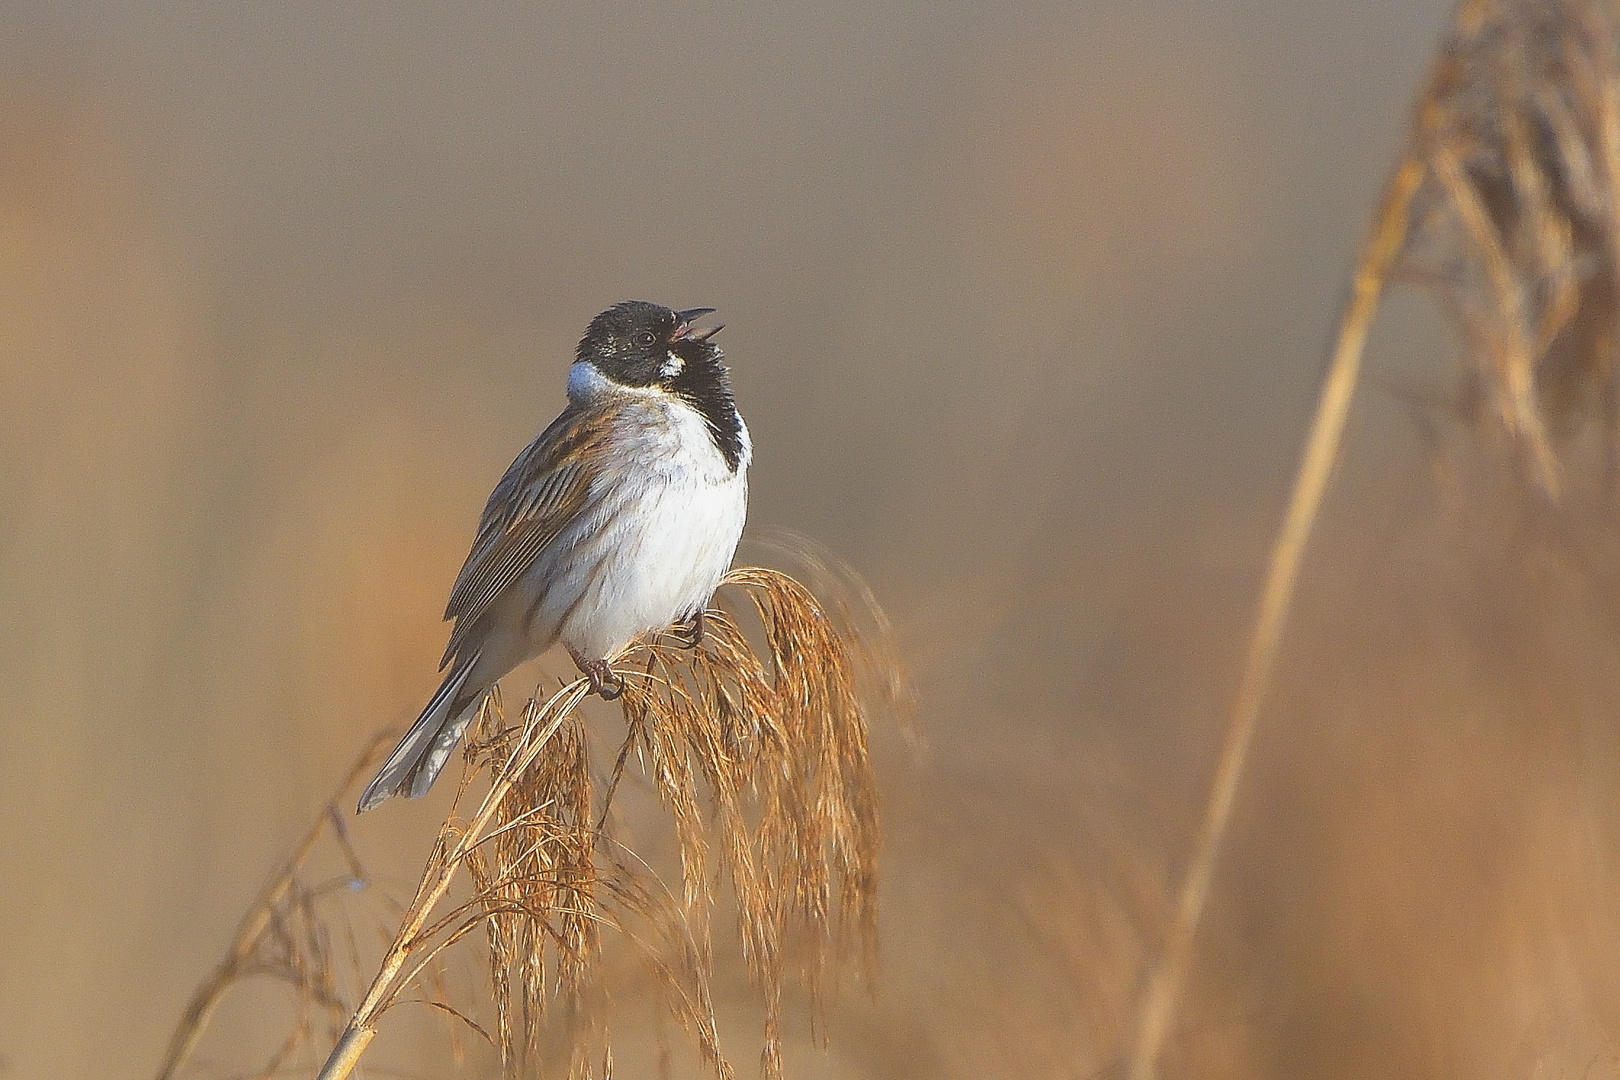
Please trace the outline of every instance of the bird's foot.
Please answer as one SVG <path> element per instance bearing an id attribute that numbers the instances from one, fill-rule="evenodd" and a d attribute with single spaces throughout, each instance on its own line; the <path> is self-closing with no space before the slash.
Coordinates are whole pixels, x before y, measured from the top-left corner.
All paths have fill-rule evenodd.
<path id="1" fill-rule="evenodd" d="M 703 642 L 705 633 L 705 619 L 703 610 L 699 609 L 697 613 L 690 619 L 674 625 L 669 632 L 671 636 L 675 638 L 681 647 L 690 650 L 695 649 Z"/>
<path id="2" fill-rule="evenodd" d="M 601 659 L 584 658 L 570 648 L 569 652 L 577 667 L 586 677 L 591 685 L 588 693 L 597 694 L 605 700 L 616 700 L 624 691 L 624 682 L 615 675 L 607 660 Z"/>

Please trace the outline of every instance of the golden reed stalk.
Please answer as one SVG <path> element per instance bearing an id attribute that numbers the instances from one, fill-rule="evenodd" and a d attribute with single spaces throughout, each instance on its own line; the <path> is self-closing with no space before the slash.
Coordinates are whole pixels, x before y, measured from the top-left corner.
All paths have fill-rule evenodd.
<path id="1" fill-rule="evenodd" d="M 1165 1038 L 1171 1027 L 1185 984 L 1194 939 L 1207 902 L 1216 863 L 1283 634 L 1304 551 L 1331 475 L 1359 375 L 1366 340 L 1389 274 L 1405 244 L 1411 203 L 1429 170 L 1416 151 L 1402 160 L 1386 189 L 1375 222 L 1363 246 L 1287 512 L 1272 551 L 1243 670 L 1209 796 L 1161 958 L 1148 982 L 1139 1012 L 1129 1069 L 1130 1080 L 1153 1080 Z"/>
<path id="2" fill-rule="evenodd" d="M 430 860 L 416 894 L 374 979 L 316 1080 L 340 1080 L 349 1076 L 375 1035 L 376 1020 L 395 1000 L 398 993 L 422 967 L 421 963 L 403 980 L 399 976 L 414 952 L 425 942 L 422 930 L 470 852 L 483 840 L 487 827 L 511 789 L 590 690 L 586 679 L 577 679 L 553 695 L 530 720 L 531 729 L 538 728 L 538 734 L 524 740 L 486 794 L 475 816 L 460 833 L 448 855 L 442 855 L 445 833 Z"/>

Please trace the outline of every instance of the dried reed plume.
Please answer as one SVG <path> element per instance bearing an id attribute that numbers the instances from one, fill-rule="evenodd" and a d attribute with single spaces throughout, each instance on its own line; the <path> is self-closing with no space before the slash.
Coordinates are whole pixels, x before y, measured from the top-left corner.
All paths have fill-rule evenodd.
<path id="1" fill-rule="evenodd" d="M 1613 6 L 1600 0 L 1524 0 L 1490 3 L 1475 0 L 1459 7 L 1419 108 L 1406 166 L 1419 170 L 1402 252 L 1394 271 L 1397 279 L 1421 285 L 1434 297 L 1462 342 L 1463 379 L 1450 407 L 1483 436 L 1503 436 L 1523 474 L 1555 501 L 1571 465 L 1570 451 L 1578 435 L 1591 434 L 1601 448 L 1606 480 L 1613 480 L 1616 426 L 1616 318 L 1620 309 L 1620 34 Z"/>
<path id="2" fill-rule="evenodd" d="M 741 951 L 765 1007 L 762 1071 L 780 1077 L 783 992 L 789 958 L 805 980 L 813 1012 L 819 1012 L 826 972 L 841 959 L 875 957 L 877 810 L 867 744 L 868 709 L 857 686 L 864 670 L 898 686 L 896 671 L 875 669 L 893 655 L 841 607 L 827 608 L 792 576 L 750 567 L 730 572 L 723 583 L 749 600 L 740 612 L 710 610 L 700 646 L 668 633 L 633 645 L 613 661 L 627 687 L 620 701 L 626 731 L 605 777 L 593 770 L 581 705 L 589 688 L 581 678 L 526 706 L 518 723 L 507 726 L 497 697 L 488 700 L 466 749 L 467 774 L 379 969 L 346 1020 L 319 1078 L 348 1077 L 374 1037 L 380 1017 L 437 970 L 445 950 L 480 929 L 487 942 L 493 1020 L 486 1025 L 437 995 L 428 1002 L 460 1019 L 497 1049 L 507 1075 L 536 1075 L 562 1056 L 570 1077 L 612 1074 L 600 966 L 607 939 L 623 942 L 640 959 L 663 1006 L 691 1035 L 720 1078 L 734 1075 L 721 1050 L 710 990 L 713 955 L 710 928 L 721 880 L 729 880 Z M 644 773 L 677 842 L 679 883 L 666 886 L 614 802 L 632 771 Z M 193 1009 L 175 1043 L 193 1045 L 208 1010 Z M 462 869 L 471 887 L 465 899 L 446 901 Z M 244 940 L 264 930 L 244 925 Z"/>
<path id="3" fill-rule="evenodd" d="M 1177 1010 L 1217 858 L 1281 640 L 1302 556 L 1332 470 L 1377 304 L 1388 285 L 1403 280 L 1425 286 L 1449 315 L 1462 343 L 1462 390 L 1448 403 L 1477 436 L 1474 446 L 1505 445 L 1515 471 L 1553 503 L 1558 500 L 1579 434 L 1595 432 L 1610 481 L 1617 449 L 1616 327 L 1620 282 L 1620 26 L 1605 0 L 1464 0 L 1456 11 L 1416 110 L 1409 139 L 1364 241 L 1290 503 L 1272 553 L 1212 789 L 1161 956 L 1142 993 L 1129 1069 L 1133 1080 L 1152 1078 Z"/>

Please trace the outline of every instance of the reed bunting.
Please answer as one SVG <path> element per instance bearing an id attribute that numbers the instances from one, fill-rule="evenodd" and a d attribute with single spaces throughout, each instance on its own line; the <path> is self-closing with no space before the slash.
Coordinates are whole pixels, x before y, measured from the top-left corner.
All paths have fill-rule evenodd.
<path id="1" fill-rule="evenodd" d="M 455 621 L 441 666 L 449 672 L 421 715 L 360 797 L 360 813 L 396 794 L 417 798 L 430 789 L 493 684 L 511 670 L 561 641 L 593 691 L 610 700 L 623 690 L 606 659 L 639 635 L 684 620 L 694 644 L 702 635 L 702 612 L 731 563 L 746 517 L 746 471 L 752 455 L 749 434 L 735 406 L 721 349 L 710 340 L 721 327 L 696 328 L 691 324 L 713 308 L 678 311 L 636 300 L 615 305 L 591 321 L 569 372 L 565 410 L 513 461 L 486 503 L 470 553 L 452 589 L 445 617 Z"/>

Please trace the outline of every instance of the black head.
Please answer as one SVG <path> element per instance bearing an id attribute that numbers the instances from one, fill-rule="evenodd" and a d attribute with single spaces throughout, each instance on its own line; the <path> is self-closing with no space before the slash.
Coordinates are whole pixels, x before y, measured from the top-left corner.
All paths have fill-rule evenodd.
<path id="1" fill-rule="evenodd" d="M 714 309 L 698 308 L 679 311 L 643 301 L 624 301 L 595 316 L 577 347 L 577 360 L 592 363 L 605 377 L 623 386 L 640 387 L 669 384 L 680 377 L 689 365 L 719 362 L 719 349 L 707 341 L 720 327 L 693 329 L 691 322 Z"/>
<path id="2" fill-rule="evenodd" d="M 692 321 L 714 310 L 706 307 L 678 311 L 642 301 L 625 301 L 595 317 L 578 346 L 577 359 L 590 364 L 610 381 L 626 387 L 656 387 L 686 402 L 704 418 L 714 442 L 733 471 L 738 467 L 745 448 L 742 422 L 736 410 L 721 350 L 710 340 L 720 327 L 693 328 Z"/>

